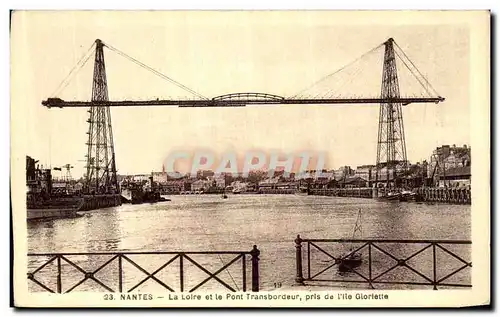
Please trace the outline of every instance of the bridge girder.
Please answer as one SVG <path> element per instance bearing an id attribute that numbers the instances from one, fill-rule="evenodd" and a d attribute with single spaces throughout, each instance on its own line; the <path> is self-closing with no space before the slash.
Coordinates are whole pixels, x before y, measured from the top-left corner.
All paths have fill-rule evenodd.
<path id="1" fill-rule="evenodd" d="M 249 100 L 260 100 L 258 99 L 267 100 L 281 100 L 285 99 L 284 97 L 272 94 L 264 93 L 247 92 L 245 93 L 232 93 L 219 96 L 213 98 L 211 99 L 215 101 L 232 100 L 242 100 L 240 101 Z"/>
<path id="2" fill-rule="evenodd" d="M 153 100 L 137 101 L 128 100 L 120 101 L 65 101 L 59 98 L 52 98 L 42 101 L 42 105 L 49 108 L 54 107 L 62 108 L 69 107 L 88 107 L 92 106 L 113 107 L 125 106 L 129 107 L 140 106 L 166 106 L 189 107 L 241 107 L 249 105 L 269 105 L 302 104 L 317 105 L 354 104 L 371 104 L 378 105 L 381 103 L 399 103 L 406 105 L 413 103 L 438 103 L 446 100 L 442 97 L 437 97 L 433 98 L 356 98 L 352 99 L 348 98 L 332 99 L 291 99 L 287 98 L 279 99 L 270 98 L 238 99 L 222 99 L 190 100 L 186 99 L 178 100 L 161 100 L 157 99 Z"/>

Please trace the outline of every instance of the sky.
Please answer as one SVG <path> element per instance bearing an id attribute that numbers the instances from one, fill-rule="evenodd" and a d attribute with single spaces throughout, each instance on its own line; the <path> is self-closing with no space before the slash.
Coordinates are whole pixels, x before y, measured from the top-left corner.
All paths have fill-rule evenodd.
<path id="1" fill-rule="evenodd" d="M 73 175 L 82 176 L 86 151 L 87 109 L 47 109 L 40 104 L 52 94 L 97 38 L 209 98 L 233 92 L 262 92 L 291 97 L 326 75 L 330 74 L 392 37 L 437 91 L 446 101 L 439 104 L 414 104 L 404 107 L 403 113 L 408 159 L 413 162 L 428 159 L 433 149 L 443 144 L 457 145 L 470 144 L 469 33 L 467 26 L 449 19 L 418 22 L 418 17 L 390 19 L 381 17 L 372 22 L 370 17 L 359 15 L 348 18 L 340 13 L 322 12 L 60 12 L 14 12 L 11 33 L 12 66 L 16 71 L 12 83 L 20 88 L 10 107 L 22 110 L 27 153 L 47 166 L 56 167 L 69 163 L 74 166 Z M 251 150 L 286 153 L 312 152 L 325 153 L 327 169 L 348 165 L 375 164 L 379 105 L 284 105 L 279 106 L 255 106 L 240 108 L 187 108 L 164 107 L 111 108 L 117 168 L 120 174 L 135 174 L 161 170 L 166 157 L 177 150 L 194 151 L 202 149 L 212 152 L 216 157 L 228 152 L 244 153 Z M 138 100 L 193 97 L 105 48 L 105 57 L 110 100 Z M 333 77 L 327 87 L 342 86 L 341 93 L 344 97 L 377 95 L 379 91 L 367 83 L 380 83 L 382 54 L 375 55 L 357 78 L 347 77 L 351 82 L 343 86 Z M 90 100 L 91 94 L 93 56 L 87 62 L 57 97 L 67 100 Z M 401 90 L 411 94 L 411 87 L 404 85 L 404 69 L 398 68 L 401 74 Z"/>

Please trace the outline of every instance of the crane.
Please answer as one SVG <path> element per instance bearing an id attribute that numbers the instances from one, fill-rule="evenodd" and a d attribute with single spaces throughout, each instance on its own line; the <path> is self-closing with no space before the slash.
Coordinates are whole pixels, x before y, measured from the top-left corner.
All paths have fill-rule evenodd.
<path id="1" fill-rule="evenodd" d="M 63 178 L 64 181 L 69 181 L 72 179 L 71 170 L 71 169 L 75 167 L 70 164 L 66 164 L 60 167 L 54 167 L 53 169 L 58 171 L 62 171 L 64 168 L 66 171 L 66 173 L 64 177 Z"/>

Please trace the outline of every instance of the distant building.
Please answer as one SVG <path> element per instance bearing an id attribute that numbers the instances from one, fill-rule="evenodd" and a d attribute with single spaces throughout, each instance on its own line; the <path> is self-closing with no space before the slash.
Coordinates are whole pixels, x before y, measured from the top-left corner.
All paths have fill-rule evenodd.
<path id="1" fill-rule="evenodd" d="M 431 179 L 434 184 L 439 184 L 443 174 L 443 177 L 448 174 L 448 170 L 453 171 L 449 174 L 457 173 L 457 171 L 464 171 L 467 169 L 458 169 L 458 168 L 471 166 L 471 147 L 464 145 L 462 147 L 445 145 L 436 148 L 431 155 L 430 161 L 427 167 L 427 177 Z"/>
<path id="2" fill-rule="evenodd" d="M 376 168 L 373 169 L 372 174 L 371 184 L 373 184 L 372 186 L 385 187 L 386 187 L 389 182 L 389 186 L 391 186 L 390 183 L 395 181 L 394 180 L 394 171 L 390 169 L 389 170 L 385 167 L 378 169 L 378 177 Z M 397 172 L 396 170 L 396 174 L 397 176 Z"/>
<path id="3" fill-rule="evenodd" d="M 204 180 L 208 178 L 208 177 L 212 177 L 214 176 L 214 172 L 211 170 L 200 170 L 202 171 L 198 171 L 197 176 L 198 174 L 198 179 L 204 179 Z"/>
<path id="4" fill-rule="evenodd" d="M 258 183 L 259 187 L 262 186 L 273 186 L 279 182 L 279 178 L 278 177 L 274 177 L 272 178 L 264 179 Z"/>
<path id="5" fill-rule="evenodd" d="M 354 175 L 354 170 L 349 166 L 343 166 L 333 172 L 334 174 L 334 178 L 335 180 L 340 182 L 350 176 Z"/>
<path id="6" fill-rule="evenodd" d="M 359 188 L 368 187 L 368 180 L 366 180 L 358 176 L 352 176 L 343 181 L 343 187 L 346 188 Z"/>
<path id="7" fill-rule="evenodd" d="M 362 166 L 358 166 L 355 171 L 354 176 L 358 177 L 366 181 L 368 181 L 372 180 L 373 177 L 371 176 L 376 172 L 375 169 L 375 165 L 360 165 Z"/>
<path id="8" fill-rule="evenodd" d="M 324 189 L 332 187 L 328 185 L 335 181 L 333 180 L 334 181 L 325 178 L 320 178 L 322 179 L 315 179 L 311 184 L 311 188 L 320 189 Z"/>
<path id="9" fill-rule="evenodd" d="M 184 180 L 169 180 L 166 182 L 161 184 L 161 187 L 168 193 L 177 193 L 185 190 L 185 185 L 186 181 Z M 189 188 L 190 190 L 190 186 L 189 184 Z"/>
<path id="10" fill-rule="evenodd" d="M 149 182 L 149 178 L 151 177 L 151 174 L 138 174 L 136 175 L 132 175 L 129 177 L 130 181 L 137 182 L 145 182 L 143 181 Z"/>
<path id="11" fill-rule="evenodd" d="M 305 172 L 301 172 L 294 175 L 294 178 L 297 180 L 301 180 L 312 179 L 314 174 L 308 171 L 303 171 Z"/>
<path id="12" fill-rule="evenodd" d="M 471 166 L 460 166 L 458 167 L 454 167 L 441 172 L 439 175 L 439 179 L 438 186 L 441 187 L 466 187 L 471 185 Z"/>
<path id="13" fill-rule="evenodd" d="M 26 178 L 27 184 L 31 183 L 36 181 L 36 171 L 37 171 L 36 167 L 36 163 L 37 161 L 29 156 L 26 156 Z"/>
<path id="14" fill-rule="evenodd" d="M 215 187 L 220 188 L 225 188 L 226 186 L 226 179 L 225 175 L 216 175 L 214 178 L 215 183 Z"/>
<path id="15" fill-rule="evenodd" d="M 163 172 L 154 172 L 152 173 L 153 181 L 161 184 L 165 184 L 169 179 L 168 174 Z"/>
<path id="16" fill-rule="evenodd" d="M 248 174 L 247 181 L 254 184 L 257 184 L 268 177 L 268 172 L 267 172 L 263 170 L 250 170 Z M 226 183 L 228 183 L 227 180 Z"/>
<path id="17" fill-rule="evenodd" d="M 210 181 L 202 180 L 195 180 L 195 181 L 191 183 L 191 191 L 204 191 L 209 189 L 210 187 Z"/>
<path id="18" fill-rule="evenodd" d="M 404 179 L 403 185 L 409 186 L 407 187 L 412 188 L 420 187 L 426 185 L 427 172 L 428 164 L 425 160 L 422 162 L 418 162 L 415 164 L 409 164 L 407 170 L 400 173 L 400 174 Z"/>
<path id="19" fill-rule="evenodd" d="M 260 182 L 258 186 L 259 189 L 264 189 L 262 190 L 271 189 L 298 189 L 300 183 L 296 182 Z"/>

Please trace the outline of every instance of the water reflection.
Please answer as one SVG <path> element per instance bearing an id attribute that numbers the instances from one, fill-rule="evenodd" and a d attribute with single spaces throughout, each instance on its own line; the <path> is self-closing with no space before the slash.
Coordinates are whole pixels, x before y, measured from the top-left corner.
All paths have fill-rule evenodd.
<path id="1" fill-rule="evenodd" d="M 84 237 L 82 237 L 86 243 L 86 252 L 111 251 L 119 250 L 121 236 L 119 214 L 119 208 L 107 208 L 94 212 L 85 214 L 84 231 Z"/>
<path id="2" fill-rule="evenodd" d="M 53 220 L 49 221 L 40 221 L 28 222 L 27 226 L 28 232 L 28 248 L 29 252 L 37 252 L 37 250 L 53 250 L 57 249 L 57 239 L 55 239 L 55 235 L 56 231 L 54 221 Z"/>

